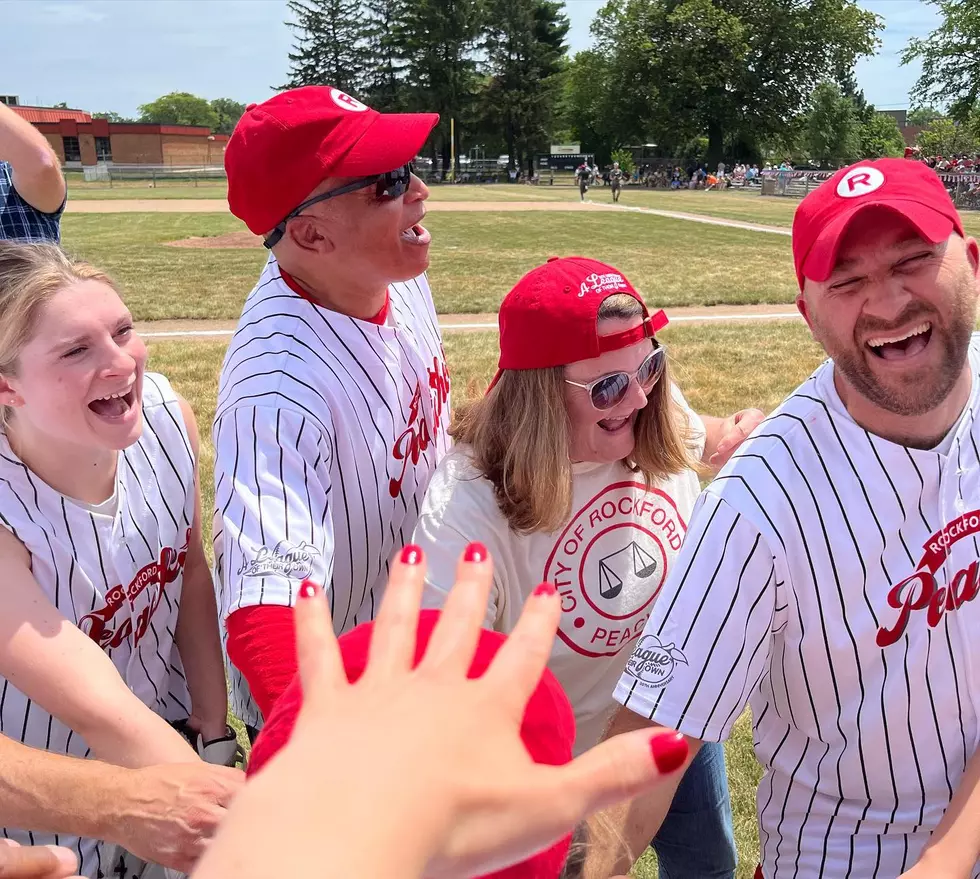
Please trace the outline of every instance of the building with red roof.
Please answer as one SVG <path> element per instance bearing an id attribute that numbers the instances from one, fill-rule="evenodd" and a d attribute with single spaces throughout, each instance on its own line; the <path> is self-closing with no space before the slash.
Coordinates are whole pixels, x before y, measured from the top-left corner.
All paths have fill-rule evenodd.
<path id="1" fill-rule="evenodd" d="M 66 168 L 76 168 L 95 165 L 100 162 L 122 164 L 182 166 L 221 165 L 228 135 L 214 134 L 207 127 L 134 123 L 115 123 L 93 117 L 87 112 L 77 109 L 25 106 L 12 96 L 3 96 L 0 100 L 45 135 Z"/>

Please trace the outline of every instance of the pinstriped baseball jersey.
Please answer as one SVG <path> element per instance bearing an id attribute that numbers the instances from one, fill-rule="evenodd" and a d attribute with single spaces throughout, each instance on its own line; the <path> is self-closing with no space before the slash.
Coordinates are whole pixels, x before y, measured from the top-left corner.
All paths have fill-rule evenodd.
<path id="1" fill-rule="evenodd" d="M 620 702 L 662 724 L 704 740 L 724 740 L 747 703 L 753 708 L 755 753 L 766 770 L 758 792 L 763 874 L 768 879 L 815 876 L 894 879 L 915 862 L 952 796 L 978 740 L 980 602 L 976 602 L 980 561 L 980 426 L 974 416 L 980 404 L 980 343 L 975 336 L 969 352 L 974 388 L 964 413 L 938 448 L 913 450 L 870 434 L 850 419 L 834 387 L 832 363 L 824 363 L 755 433 L 700 498 L 680 555 L 615 693 Z"/>
<path id="2" fill-rule="evenodd" d="M 190 716 L 190 700 L 174 638 L 181 593 L 184 561 L 194 512 L 194 459 L 177 397 L 165 377 L 146 372 L 143 387 L 143 432 L 139 441 L 119 454 L 116 487 L 117 500 L 115 514 L 99 514 L 55 491 L 28 470 L 0 432 L 0 522 L 20 540 L 30 553 L 33 576 L 43 591 L 67 619 L 77 625 L 102 647 L 130 688 L 150 708 L 170 721 Z M 83 739 L 0 676 L 0 733 L 29 745 L 58 753 L 87 758 L 91 751 Z M 3 834 L 24 844 L 61 844 L 72 848 L 79 856 L 81 875 L 93 877 L 107 871 L 98 842 L 61 835 L 27 832 L 6 828 Z"/>
<path id="3" fill-rule="evenodd" d="M 214 430 L 216 456 L 214 542 L 222 618 L 243 607 L 267 604 L 291 606 L 305 577 L 327 584 L 334 625 L 339 634 L 373 617 L 386 581 L 392 554 L 410 539 L 428 481 L 448 446 L 449 381 L 434 307 L 425 276 L 389 286 L 389 322 L 381 326 L 323 309 L 294 292 L 282 278 L 277 262 L 271 257 L 248 299 L 222 369 Z M 235 712 L 247 723 L 259 728 L 263 721 L 242 674 L 229 662 Z"/>

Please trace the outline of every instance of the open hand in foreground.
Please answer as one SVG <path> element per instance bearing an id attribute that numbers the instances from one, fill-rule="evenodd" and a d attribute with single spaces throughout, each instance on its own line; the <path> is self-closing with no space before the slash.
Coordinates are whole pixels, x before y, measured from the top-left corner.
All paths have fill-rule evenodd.
<path id="1" fill-rule="evenodd" d="M 324 875 L 460 877 L 482 875 L 520 861 L 562 838 L 589 813 L 650 789 L 684 764 L 688 747 L 683 737 L 670 731 L 641 730 L 610 739 L 565 766 L 535 765 L 521 741 L 520 728 L 525 707 L 543 673 L 562 611 L 554 586 L 542 583 L 528 600 L 518 624 L 481 678 L 467 679 L 492 582 L 492 567 L 482 547 L 470 547 L 459 565 L 457 579 L 420 664 L 412 669 L 425 564 L 420 549 L 407 546 L 395 564 L 375 625 L 368 668 L 355 684 L 349 685 L 322 590 L 304 583 L 296 609 L 297 649 L 304 700 L 290 742 L 245 786 L 195 873 L 196 879 L 227 876 Z"/>

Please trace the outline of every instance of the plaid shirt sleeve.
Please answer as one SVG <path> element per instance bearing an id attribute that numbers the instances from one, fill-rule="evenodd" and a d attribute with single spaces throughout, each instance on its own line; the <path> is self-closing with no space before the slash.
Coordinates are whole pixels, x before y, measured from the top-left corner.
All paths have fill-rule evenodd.
<path id="1" fill-rule="evenodd" d="M 32 243 L 60 243 L 60 221 L 67 199 L 54 213 L 46 213 L 38 210 L 23 199 L 14 187 L 9 163 L 0 161 L 0 240 L 11 240 Z"/>

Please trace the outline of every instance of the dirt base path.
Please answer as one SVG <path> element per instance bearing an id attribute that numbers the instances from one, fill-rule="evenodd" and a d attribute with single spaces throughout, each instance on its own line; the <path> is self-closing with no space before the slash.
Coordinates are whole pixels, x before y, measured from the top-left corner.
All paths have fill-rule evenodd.
<path id="1" fill-rule="evenodd" d="M 674 308 L 668 310 L 671 324 L 750 321 L 766 321 L 796 319 L 801 317 L 794 305 L 749 305 L 745 306 L 729 306 Z M 196 320 L 165 320 L 137 323 L 137 332 L 147 339 L 172 339 L 205 341 L 231 337 L 238 321 Z M 445 314 L 439 316 L 441 328 L 444 332 L 494 330 L 498 327 L 496 314 Z"/>

